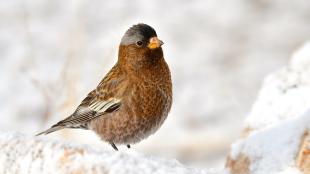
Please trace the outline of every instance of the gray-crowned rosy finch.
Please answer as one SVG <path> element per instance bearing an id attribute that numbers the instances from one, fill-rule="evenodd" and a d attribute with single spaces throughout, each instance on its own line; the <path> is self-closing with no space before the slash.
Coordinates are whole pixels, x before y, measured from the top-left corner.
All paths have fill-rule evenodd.
<path id="1" fill-rule="evenodd" d="M 138 142 L 152 134 L 162 125 L 170 110 L 172 102 L 172 85 L 170 72 L 167 64 L 164 59 L 162 47 L 163 42 L 157 38 L 157 34 L 153 28 L 145 24 L 137 24 L 128 29 L 122 38 L 119 48 L 118 61 L 103 79 L 96 88 L 90 92 L 77 108 L 73 114 L 54 125 L 49 129 L 37 135 L 50 133 L 65 128 L 79 128 L 92 130 L 98 134 L 102 140 L 109 142 L 115 150 L 118 150 L 115 144 L 125 144 L 129 148 L 131 144 Z"/>

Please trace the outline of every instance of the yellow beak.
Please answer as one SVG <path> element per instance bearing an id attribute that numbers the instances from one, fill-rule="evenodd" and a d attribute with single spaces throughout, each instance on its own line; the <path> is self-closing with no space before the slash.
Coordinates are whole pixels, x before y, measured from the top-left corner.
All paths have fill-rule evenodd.
<path id="1" fill-rule="evenodd" d="M 161 47 L 164 43 L 156 37 L 152 37 L 151 39 L 150 37 L 149 43 L 147 47 L 150 49 L 155 49 Z"/>

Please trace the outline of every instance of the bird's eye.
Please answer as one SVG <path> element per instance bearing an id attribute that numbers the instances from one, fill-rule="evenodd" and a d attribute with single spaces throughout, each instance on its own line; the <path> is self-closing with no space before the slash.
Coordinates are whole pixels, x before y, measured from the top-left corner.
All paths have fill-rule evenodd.
<path id="1" fill-rule="evenodd" d="M 142 46 L 143 42 L 141 41 L 137 41 L 136 44 L 138 46 Z"/>

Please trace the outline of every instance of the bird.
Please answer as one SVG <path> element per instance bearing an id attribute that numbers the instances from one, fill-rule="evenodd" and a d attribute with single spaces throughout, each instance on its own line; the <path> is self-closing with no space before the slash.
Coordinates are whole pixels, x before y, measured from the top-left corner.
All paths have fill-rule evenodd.
<path id="1" fill-rule="evenodd" d="M 172 102 L 172 83 L 170 70 L 168 65 L 165 60 L 162 47 L 163 43 L 157 36 L 156 31 L 149 25 L 143 23 L 139 23 L 130 27 L 125 33 L 121 39 L 119 46 L 117 61 L 110 71 L 103 78 L 94 90 L 91 91 L 71 115 L 55 124 L 48 129 L 36 135 L 48 134 L 66 128 L 74 128 L 92 130 L 99 136 L 101 140 L 108 143 L 117 151 L 118 149 L 116 145 L 126 145 L 129 149 L 131 144 L 137 143 L 155 133 L 161 126 L 166 119 L 171 108 Z"/>

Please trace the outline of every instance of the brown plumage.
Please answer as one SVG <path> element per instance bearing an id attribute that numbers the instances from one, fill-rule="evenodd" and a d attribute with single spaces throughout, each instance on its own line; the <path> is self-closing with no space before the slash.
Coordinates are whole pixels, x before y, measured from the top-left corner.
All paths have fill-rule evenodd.
<path id="1" fill-rule="evenodd" d="M 129 28 L 123 37 L 119 47 L 118 61 L 110 71 L 99 84 L 96 89 L 90 92 L 77 108 L 75 112 L 70 116 L 54 125 L 49 129 L 39 134 L 47 134 L 65 128 L 80 128 L 93 130 L 100 136 L 102 140 L 109 142 L 116 151 L 117 149 L 116 144 L 127 144 L 128 149 L 130 144 L 138 142 L 155 132 L 162 124 L 166 118 L 171 107 L 172 101 L 172 83 L 169 69 L 164 59 L 161 46 L 163 43 L 157 37 L 155 30 L 151 27 L 145 24 L 139 24 Z"/>

